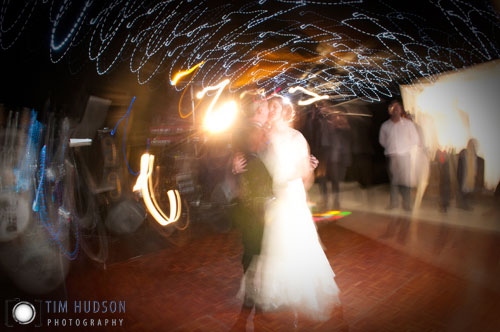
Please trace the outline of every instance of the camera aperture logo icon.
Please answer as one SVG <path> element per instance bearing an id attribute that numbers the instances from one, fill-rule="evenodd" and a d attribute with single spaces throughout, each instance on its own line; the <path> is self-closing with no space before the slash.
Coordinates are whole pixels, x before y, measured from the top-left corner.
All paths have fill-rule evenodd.
<path id="1" fill-rule="evenodd" d="M 20 324 L 25 325 L 29 324 L 35 319 L 36 315 L 36 311 L 34 306 L 30 303 L 26 301 L 22 301 L 20 302 L 19 302 L 13 307 L 12 312 L 12 316 L 15 321 Z"/>

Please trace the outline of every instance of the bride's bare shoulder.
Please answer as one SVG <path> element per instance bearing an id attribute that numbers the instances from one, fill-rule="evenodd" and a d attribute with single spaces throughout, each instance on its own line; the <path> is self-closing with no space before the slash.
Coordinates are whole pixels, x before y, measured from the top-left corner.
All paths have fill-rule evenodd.
<path id="1" fill-rule="evenodd" d="M 301 139 L 305 139 L 302 133 L 299 131 L 293 128 L 288 128 L 290 135 L 294 137 L 294 138 Z"/>

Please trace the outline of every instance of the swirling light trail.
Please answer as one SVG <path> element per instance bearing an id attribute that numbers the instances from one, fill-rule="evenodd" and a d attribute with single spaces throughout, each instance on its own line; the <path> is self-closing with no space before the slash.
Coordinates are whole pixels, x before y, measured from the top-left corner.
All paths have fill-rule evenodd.
<path id="1" fill-rule="evenodd" d="M 209 87 L 224 79 L 230 79 L 230 92 L 235 92 L 250 85 L 265 89 L 266 93 L 282 88 L 301 86 L 317 94 L 345 100 L 359 98 L 364 101 L 374 102 L 399 94 L 398 85 L 409 84 L 420 78 L 433 82 L 436 74 L 459 69 L 500 58 L 499 36 L 500 22 L 498 14 L 487 2 L 482 3 L 448 0 L 413 3 L 349 1 L 292 1 L 274 0 L 219 4 L 208 1 L 171 0 L 150 2 L 131 0 L 116 0 L 108 2 L 86 1 L 84 6 L 76 1 L 35 1 L 21 5 L 17 2 L 4 2 L 0 11 L 0 45 L 4 50 L 13 46 L 29 28 L 37 14 L 45 15 L 42 7 L 49 5 L 50 35 L 48 48 L 52 62 L 58 62 L 64 57 L 80 57 L 87 48 L 87 59 L 94 62 L 98 73 L 102 75 L 125 61 L 141 85 L 166 75 L 171 79 L 175 68 L 191 68 L 203 60 L 203 66 L 195 74 L 197 82 L 203 87 Z M 184 90 L 188 85 L 177 80 L 174 88 L 178 91 Z"/>
<path id="2" fill-rule="evenodd" d="M 170 83 L 172 85 L 176 85 L 179 80 L 183 77 L 190 74 L 191 73 L 195 70 L 202 65 L 203 65 L 204 61 L 202 61 L 199 63 L 187 70 L 179 72 L 174 76 Z"/>
<path id="3" fill-rule="evenodd" d="M 175 86 L 180 79 L 181 78 L 192 73 L 194 70 L 196 74 L 196 72 L 204 63 L 204 61 L 201 61 L 201 62 L 197 64 L 189 69 L 185 71 L 178 72 L 173 78 L 170 83 L 171 85 Z M 183 119 L 187 118 L 188 117 L 192 114 L 193 114 L 193 122 L 195 121 L 194 118 L 194 112 L 196 108 L 193 103 L 192 107 L 193 107 L 191 111 L 187 114 L 183 114 L 181 109 L 181 105 L 185 94 L 187 90 L 188 89 L 184 89 L 179 100 L 178 105 L 178 110 L 179 116 Z M 192 94 L 192 85 L 191 88 L 191 97 L 193 97 Z M 188 84 L 194 79 L 192 77 Z M 195 74 L 192 75 L 195 76 Z"/>
<path id="4" fill-rule="evenodd" d="M 170 190 L 166 193 L 169 199 L 170 211 L 169 215 L 166 215 L 159 206 L 156 200 L 153 189 L 153 184 L 151 176 L 153 171 L 154 156 L 146 153 L 141 156 L 140 172 L 136 182 L 133 188 L 133 191 L 141 191 L 144 202 L 148 210 L 153 217 L 159 224 L 164 226 L 175 222 L 180 218 L 181 212 L 181 200 L 179 192 L 176 190 Z"/>
<path id="5" fill-rule="evenodd" d="M 306 100 L 299 100 L 297 104 L 302 106 L 311 104 L 317 101 L 322 100 L 328 99 L 331 98 L 327 95 L 319 95 L 302 87 L 298 86 L 299 87 L 295 87 L 289 88 L 289 93 L 293 94 L 294 93 L 298 90 L 302 91 L 303 92 L 308 95 L 314 97 Z"/>

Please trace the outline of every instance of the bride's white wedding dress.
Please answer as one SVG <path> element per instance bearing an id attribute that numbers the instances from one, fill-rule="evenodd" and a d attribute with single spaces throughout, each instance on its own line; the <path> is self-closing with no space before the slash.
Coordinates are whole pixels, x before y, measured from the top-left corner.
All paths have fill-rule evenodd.
<path id="1" fill-rule="evenodd" d="M 334 274 L 321 245 L 313 219 L 307 204 L 306 195 L 302 179 L 311 172 L 308 145 L 301 133 L 284 125 L 278 128 L 271 136 L 269 145 L 263 157 L 264 162 L 273 179 L 273 190 L 276 198 L 266 207 L 265 226 L 262 244 L 261 255 L 255 258 L 245 277 L 246 295 L 265 311 L 280 309 L 287 309 L 303 313 L 314 319 L 321 320 L 328 319 L 335 304 L 339 303 L 338 288 L 334 280 Z"/>

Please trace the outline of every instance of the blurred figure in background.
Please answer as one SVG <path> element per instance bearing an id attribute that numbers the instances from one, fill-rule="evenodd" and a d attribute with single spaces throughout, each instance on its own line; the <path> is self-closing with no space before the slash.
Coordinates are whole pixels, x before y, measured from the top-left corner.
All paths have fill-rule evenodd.
<path id="1" fill-rule="evenodd" d="M 345 109 L 341 106 L 330 108 L 327 106 L 323 106 L 321 111 L 325 114 L 325 118 L 322 123 L 321 128 L 322 155 L 326 167 L 324 176 L 320 178 L 319 182 L 323 200 L 323 207 L 327 209 L 329 208 L 328 182 L 331 182 L 333 201 L 333 209 L 340 210 L 340 182 L 344 180 L 346 173 L 347 167 L 351 165 L 352 158 L 351 153 L 351 129 L 345 115 Z"/>
<path id="2" fill-rule="evenodd" d="M 199 170 L 199 179 L 202 189 L 202 201 L 213 203 L 213 199 L 214 195 L 217 191 L 218 186 L 224 182 L 226 167 L 231 156 L 231 152 L 228 147 L 228 143 L 226 139 L 217 137 L 211 137 L 205 144 L 200 155 L 202 156 L 199 160 L 200 169 Z"/>
<path id="3" fill-rule="evenodd" d="M 353 168 L 355 173 L 356 178 L 362 188 L 369 188 L 373 183 L 373 159 L 375 152 L 373 145 L 373 141 L 372 137 L 373 133 L 373 118 L 370 116 L 351 116 L 349 119 L 349 123 L 351 127 Z M 368 115 L 364 109 L 361 107 L 356 110 L 357 113 Z"/>
<path id="4" fill-rule="evenodd" d="M 436 161 L 438 165 L 439 175 L 439 194 L 440 198 L 439 207 L 441 212 L 447 212 L 450 204 L 451 194 L 451 184 L 452 164 L 450 159 L 451 157 L 450 153 L 444 148 L 436 150 L 435 162 Z"/>
<path id="5" fill-rule="evenodd" d="M 322 115 L 318 103 L 315 103 L 310 105 L 306 112 L 305 117 L 304 125 L 302 129 L 303 134 L 309 144 L 311 153 L 312 154 L 320 158 L 321 150 L 321 132 L 320 128 L 323 116 Z M 318 171 L 318 169 L 315 170 Z"/>
<path id="6" fill-rule="evenodd" d="M 468 142 L 467 147 L 460 152 L 458 157 L 457 178 L 458 182 L 457 203 L 457 207 L 467 210 L 471 210 L 471 195 L 475 192 L 483 187 L 484 177 L 484 160 L 477 156 L 477 140 L 472 138 Z"/>
<path id="7" fill-rule="evenodd" d="M 389 104 L 388 111 L 391 118 L 382 124 L 379 135 L 379 141 L 385 150 L 385 154 L 388 159 L 388 168 L 390 179 L 390 203 L 387 209 L 393 209 L 399 207 L 398 190 L 401 195 L 403 200 L 403 208 L 407 211 L 411 211 L 411 194 L 412 172 L 411 151 L 419 145 L 419 135 L 412 121 L 402 117 L 403 111 L 403 107 L 401 103 L 395 100 Z"/>

